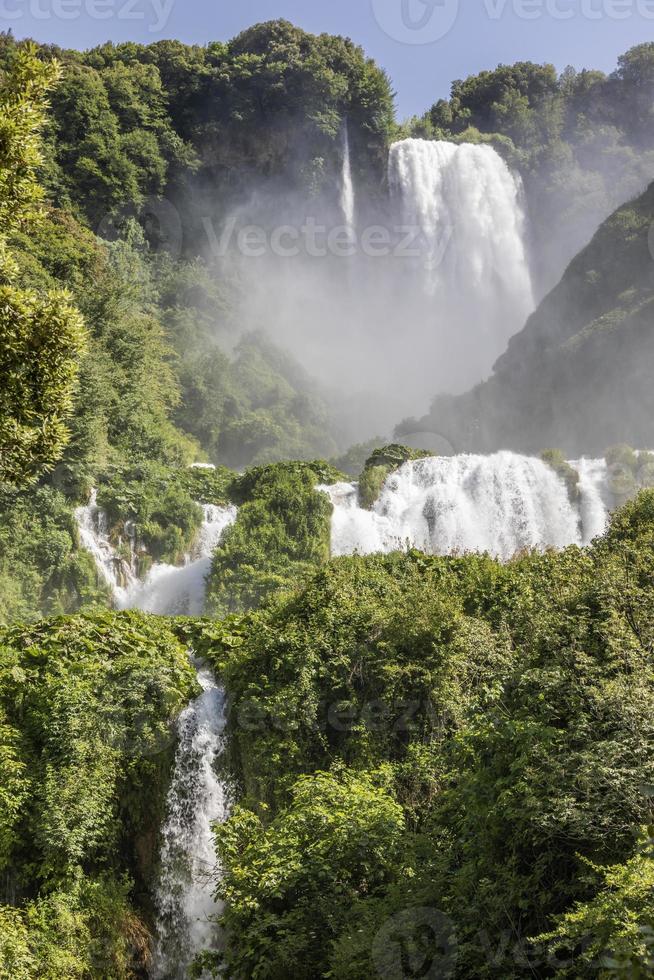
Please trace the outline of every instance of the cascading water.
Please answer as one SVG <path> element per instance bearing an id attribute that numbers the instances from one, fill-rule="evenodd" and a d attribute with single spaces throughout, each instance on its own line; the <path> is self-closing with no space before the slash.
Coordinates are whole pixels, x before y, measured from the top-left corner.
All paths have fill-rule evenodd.
<path id="1" fill-rule="evenodd" d="M 151 972 L 152 980 L 184 980 L 188 975 L 188 967 L 199 950 L 215 948 L 218 941 L 216 926 L 212 919 L 219 910 L 214 901 L 212 874 L 216 864 L 210 823 L 226 819 L 228 811 L 225 785 L 215 774 L 215 765 L 221 751 L 225 719 L 225 694 L 216 684 L 210 671 L 200 666 L 197 676 L 204 693 L 183 711 L 178 720 L 178 742 L 173 777 L 167 800 L 167 818 L 162 831 L 161 872 L 155 899 L 158 917 L 158 936 Z"/>
<path id="2" fill-rule="evenodd" d="M 112 591 L 115 604 L 121 607 L 129 589 L 135 584 L 136 578 L 130 563 L 118 555 L 109 538 L 107 516 L 97 504 L 97 491 L 93 490 L 87 505 L 78 507 L 75 512 L 81 544 L 93 555 L 98 570 L 102 578 Z"/>
<path id="3" fill-rule="evenodd" d="M 350 158 L 349 136 L 348 133 L 347 123 L 344 123 L 342 133 L 342 163 L 340 197 L 340 204 L 345 224 L 348 229 L 353 229 L 355 222 L 355 200 Z"/>
<path id="4" fill-rule="evenodd" d="M 387 552 L 413 547 L 435 554 L 449 554 L 470 551 L 484 551 L 506 560 L 521 549 L 565 546 L 586 543 L 603 530 L 609 515 L 605 498 L 606 473 L 603 461 L 583 460 L 578 463 L 580 476 L 578 505 L 573 502 L 562 479 L 542 460 L 505 451 L 488 456 L 464 455 L 449 457 L 431 457 L 406 463 L 388 478 L 373 509 L 367 510 L 359 507 L 357 485 L 344 483 L 319 488 L 328 493 L 334 505 L 332 520 L 332 555 Z"/>
<path id="5" fill-rule="evenodd" d="M 571 465 L 576 469 L 579 475 L 579 489 L 580 497 L 579 504 L 582 533 L 582 544 L 587 545 L 595 538 L 603 534 L 607 527 L 610 510 L 614 502 L 609 489 L 609 479 L 607 463 L 604 459 L 594 459 L 582 458 L 578 460 L 571 461 Z"/>
<path id="6" fill-rule="evenodd" d="M 419 229 L 424 244 L 423 258 L 427 265 L 427 284 L 434 292 L 446 286 L 478 290 L 486 301 L 489 293 L 504 294 L 519 305 L 518 315 L 523 318 L 534 303 L 524 241 L 525 217 L 521 202 L 521 185 L 494 148 L 484 145 L 408 139 L 391 145 L 388 165 L 390 190 L 400 199 L 404 222 Z"/>
<path id="7" fill-rule="evenodd" d="M 522 327 L 534 304 L 525 240 L 525 220 L 520 179 L 512 174 L 496 150 L 486 145 L 407 139 L 391 145 L 388 166 L 389 186 L 398 206 L 400 222 L 412 236 L 416 255 L 408 266 L 418 275 L 418 284 L 432 300 L 432 316 L 437 318 L 435 329 L 451 369 L 457 357 L 466 357 L 474 363 L 477 381 L 504 349 L 508 338 Z"/>
<path id="8" fill-rule="evenodd" d="M 236 519 L 237 510 L 234 506 L 220 507 L 213 505 L 203 505 L 203 522 L 193 552 L 182 566 L 175 566 L 164 563 L 154 563 L 144 581 L 138 578 L 133 564 L 119 554 L 110 541 L 106 516 L 97 503 L 97 493 L 93 490 L 88 504 L 77 509 L 75 513 L 82 545 L 93 554 L 99 573 L 112 590 L 115 608 L 123 610 L 134 609 L 164 615 L 201 615 L 204 607 L 206 577 L 210 568 L 212 554 L 226 530 Z"/>
<path id="9" fill-rule="evenodd" d="M 227 527 L 233 523 L 237 512 L 235 507 L 219 507 L 212 505 L 203 505 L 204 519 L 194 553 L 182 567 L 160 563 L 154 564 L 143 581 L 133 577 L 128 588 L 124 590 L 118 599 L 117 606 L 122 609 L 137 608 L 147 612 L 166 615 L 201 615 L 204 607 L 206 577 L 210 570 L 212 554 Z"/>
<path id="10" fill-rule="evenodd" d="M 172 779 L 167 799 L 167 816 L 162 832 L 159 880 L 155 896 L 157 915 L 157 939 L 151 975 L 156 980 L 175 980 L 188 977 L 188 966 L 201 949 L 215 948 L 218 938 L 212 918 L 219 910 L 213 899 L 213 886 L 208 874 L 216 867 L 210 823 L 225 819 L 227 812 L 227 786 L 216 776 L 215 765 L 222 750 L 225 721 L 225 694 L 206 667 L 198 666 L 198 678 L 203 693 L 181 713 L 177 724 L 178 742 Z M 194 552 L 181 567 L 155 563 L 144 581 L 140 580 L 129 562 L 118 556 L 109 539 L 106 516 L 98 506 L 95 491 L 88 504 L 76 510 L 81 542 L 94 555 L 99 572 L 112 589 L 116 607 L 166 615 L 201 615 L 204 607 L 206 583 L 213 551 L 236 516 L 236 507 L 204 506 L 204 519 Z"/>

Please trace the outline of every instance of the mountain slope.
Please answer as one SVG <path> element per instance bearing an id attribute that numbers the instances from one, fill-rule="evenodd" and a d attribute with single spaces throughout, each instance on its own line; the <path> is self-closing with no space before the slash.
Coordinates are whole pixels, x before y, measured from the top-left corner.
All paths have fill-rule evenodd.
<path id="1" fill-rule="evenodd" d="M 398 432 L 429 428 L 446 436 L 456 450 L 490 450 L 502 447 L 534 452 L 549 444 L 559 446 L 570 454 L 599 452 L 612 442 L 623 441 L 642 446 L 651 444 L 654 414 L 654 262 L 650 248 L 650 228 L 654 215 L 654 183 L 638 198 L 620 207 L 602 224 L 589 244 L 572 260 L 559 284 L 546 296 L 519 334 L 513 337 L 489 379 L 461 397 L 437 397 L 428 416 L 416 426 L 415 420 L 399 427 Z"/>

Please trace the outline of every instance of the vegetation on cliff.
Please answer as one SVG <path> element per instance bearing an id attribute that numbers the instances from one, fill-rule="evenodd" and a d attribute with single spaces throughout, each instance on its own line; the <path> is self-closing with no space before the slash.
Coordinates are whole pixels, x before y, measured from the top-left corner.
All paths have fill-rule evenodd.
<path id="1" fill-rule="evenodd" d="M 0 957 L 0 975 L 6 977 L 127 978 L 147 967 L 149 951 L 146 887 L 151 885 L 156 858 L 153 848 L 161 818 L 173 747 L 172 721 L 196 690 L 195 674 L 185 650 L 165 623 L 136 613 L 64 617 L 36 625 L 0 629 Z"/>
<path id="2" fill-rule="evenodd" d="M 294 976 L 370 977 L 383 954 L 396 963 L 401 950 L 396 928 L 419 962 L 440 966 L 459 977 L 523 978 L 525 965 L 537 976 L 596 977 L 598 957 L 605 976 L 648 974 L 651 952 L 647 937 L 654 926 L 650 827 L 654 754 L 653 695 L 649 664 L 654 618 L 654 492 L 646 491 L 617 514 L 607 535 L 588 549 L 525 555 L 503 565 L 486 557 L 436 558 L 419 554 L 342 558 L 321 569 L 303 589 L 214 637 L 214 655 L 233 698 L 229 724 L 243 796 L 231 819 L 214 829 L 223 870 L 216 889 L 228 903 L 223 919 L 227 929 L 226 968 L 231 976 L 282 975 L 293 965 Z"/>

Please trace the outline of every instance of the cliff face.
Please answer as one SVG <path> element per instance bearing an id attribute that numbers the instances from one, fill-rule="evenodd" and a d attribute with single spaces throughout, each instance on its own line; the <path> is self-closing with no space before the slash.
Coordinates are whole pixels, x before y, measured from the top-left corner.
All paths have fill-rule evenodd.
<path id="1" fill-rule="evenodd" d="M 638 198 L 620 207 L 602 224 L 589 244 L 572 261 L 558 285 L 547 295 L 495 365 L 491 378 L 462 396 L 436 398 L 429 415 L 418 425 L 444 434 L 457 451 L 508 448 L 529 452 L 551 445 L 559 446 L 569 454 L 600 452 L 609 444 L 621 441 L 646 447 L 654 442 L 654 258 L 650 248 L 650 227 L 654 217 L 654 183 Z"/>

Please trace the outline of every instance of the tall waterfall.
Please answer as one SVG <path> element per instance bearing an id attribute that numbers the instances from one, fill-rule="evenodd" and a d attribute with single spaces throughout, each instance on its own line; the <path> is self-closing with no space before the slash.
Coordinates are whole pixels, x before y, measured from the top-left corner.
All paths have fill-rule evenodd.
<path id="1" fill-rule="evenodd" d="M 213 899 L 213 887 L 208 875 L 215 865 L 211 829 L 211 822 L 223 820 L 227 815 L 226 787 L 216 774 L 215 765 L 222 750 L 225 721 L 225 695 L 207 668 L 199 666 L 198 677 L 203 693 L 182 712 L 177 722 L 178 742 L 171 785 L 168 793 L 160 856 L 160 874 L 155 896 L 157 915 L 157 939 L 152 970 L 153 980 L 180 980 L 188 976 L 188 968 L 195 955 L 203 949 L 215 947 L 218 937 L 210 917 L 218 911 Z M 213 551 L 227 528 L 236 518 L 236 507 L 204 506 L 204 519 L 195 549 L 182 567 L 155 563 L 143 582 L 137 577 L 133 565 L 119 556 L 110 541 L 106 516 L 98 506 L 95 491 L 88 504 L 76 510 L 81 542 L 94 555 L 99 572 L 112 590 L 116 607 L 120 609 L 137 608 L 150 613 L 201 615 L 204 607 L 206 580 Z"/>
<path id="2" fill-rule="evenodd" d="M 355 222 L 355 200 L 350 158 L 349 136 L 348 131 L 347 122 L 344 122 L 342 133 L 342 164 L 341 175 L 340 204 L 345 224 L 348 229 L 353 229 Z"/>
<path id="3" fill-rule="evenodd" d="M 478 366 L 487 372 L 511 335 L 521 328 L 534 305 L 525 241 L 525 219 L 520 178 L 512 174 L 498 153 L 488 145 L 407 139 L 391 145 L 388 164 L 389 186 L 398 206 L 401 223 L 412 236 L 416 259 L 413 263 L 425 293 L 433 298 L 434 310 L 439 318 L 438 328 L 450 366 L 456 357 L 468 356 L 472 361 L 478 360 L 477 345 L 482 344 L 484 355 Z M 459 344 L 453 335 L 459 333 Z"/>
<path id="4" fill-rule="evenodd" d="M 427 458 L 407 463 L 388 478 L 372 510 L 362 509 L 358 503 L 357 484 L 342 483 L 320 489 L 328 493 L 334 505 L 332 520 L 332 554 L 337 555 L 394 551 L 411 546 L 435 554 L 484 551 L 505 560 L 522 549 L 550 547 L 560 548 L 573 543 L 584 544 L 603 531 L 608 518 L 608 503 L 605 497 L 606 474 L 604 461 L 579 460 L 579 502 L 573 502 L 563 481 L 548 465 L 538 459 L 503 451 L 489 456 L 467 455 Z"/>

